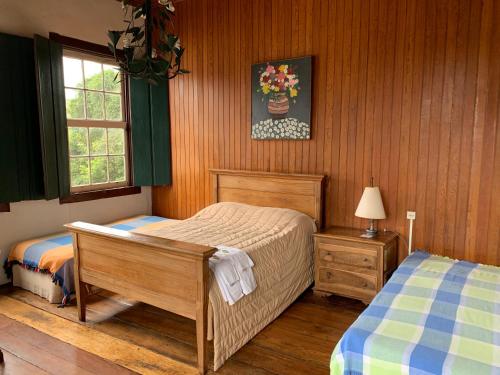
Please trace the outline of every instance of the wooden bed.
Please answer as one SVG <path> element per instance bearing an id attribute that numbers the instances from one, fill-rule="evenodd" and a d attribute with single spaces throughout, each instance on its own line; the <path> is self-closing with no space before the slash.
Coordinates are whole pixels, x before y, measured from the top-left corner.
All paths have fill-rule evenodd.
<path id="1" fill-rule="evenodd" d="M 196 321 L 198 367 L 199 373 L 205 373 L 207 366 L 207 321 L 209 278 L 208 260 L 216 250 L 215 248 L 122 231 L 101 226 L 80 222 L 65 225 L 73 236 L 75 268 L 75 287 L 80 321 L 85 321 L 87 285 L 93 285 L 192 319 Z M 232 202 L 245 203 L 258 206 L 289 208 L 305 213 L 314 219 L 320 228 L 322 224 L 322 200 L 324 176 L 225 170 L 210 170 L 213 190 L 211 203 L 224 202 Z"/>

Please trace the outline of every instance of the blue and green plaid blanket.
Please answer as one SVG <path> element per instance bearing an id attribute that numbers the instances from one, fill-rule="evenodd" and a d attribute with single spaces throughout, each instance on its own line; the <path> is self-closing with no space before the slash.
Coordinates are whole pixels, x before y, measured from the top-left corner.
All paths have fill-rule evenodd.
<path id="1" fill-rule="evenodd" d="M 465 374 L 469 375 L 500 374 L 500 268 L 449 259 L 418 251 L 407 258 L 399 267 L 386 285 L 367 308 L 346 332 L 335 348 L 330 362 L 331 374 L 419 374 Z"/>

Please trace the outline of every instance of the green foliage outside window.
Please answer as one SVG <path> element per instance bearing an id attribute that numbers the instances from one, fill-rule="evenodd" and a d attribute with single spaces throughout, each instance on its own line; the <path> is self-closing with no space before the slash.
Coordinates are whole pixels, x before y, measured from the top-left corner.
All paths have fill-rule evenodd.
<path id="1" fill-rule="evenodd" d="M 85 80 L 85 87 L 96 87 L 98 82 L 102 80 L 104 74 L 104 87 L 107 93 L 87 91 L 87 119 L 100 120 L 104 120 L 104 107 L 103 103 L 105 95 L 106 115 L 106 119 L 116 121 L 122 120 L 121 102 L 121 86 L 120 82 L 115 81 L 116 71 L 109 69 L 105 69 L 102 73 L 96 74 Z M 85 105 L 83 86 L 83 82 L 75 85 L 78 90 L 74 89 L 66 89 L 75 97 L 66 99 L 66 107 L 67 117 L 71 119 L 85 119 L 84 103 Z"/>
<path id="2" fill-rule="evenodd" d="M 126 181 L 125 166 L 125 134 L 122 128 L 100 128 L 68 127 L 68 134 L 70 159 L 71 185 L 76 186 L 112 182 Z M 103 73 L 95 74 L 85 80 L 85 88 L 98 87 L 104 76 L 104 92 L 83 91 L 83 83 L 78 83 L 75 89 L 67 89 L 67 98 L 66 102 L 67 118 L 72 119 L 82 119 L 116 121 L 122 121 L 121 96 L 121 86 L 119 82 L 115 81 L 116 71 L 104 68 Z M 87 117 L 84 109 L 85 102 Z"/>

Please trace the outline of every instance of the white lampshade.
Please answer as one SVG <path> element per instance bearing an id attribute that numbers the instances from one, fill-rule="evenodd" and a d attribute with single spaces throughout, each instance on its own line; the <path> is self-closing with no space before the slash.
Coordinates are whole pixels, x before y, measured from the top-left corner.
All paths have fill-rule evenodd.
<path id="1" fill-rule="evenodd" d="M 366 187 L 364 191 L 355 213 L 355 216 L 368 219 L 385 219 L 386 216 L 379 187 Z"/>

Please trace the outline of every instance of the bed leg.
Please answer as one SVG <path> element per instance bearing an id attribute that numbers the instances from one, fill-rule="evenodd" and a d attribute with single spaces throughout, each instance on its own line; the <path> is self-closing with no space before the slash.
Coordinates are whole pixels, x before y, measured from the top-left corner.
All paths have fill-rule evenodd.
<path id="1" fill-rule="evenodd" d="M 198 262 L 198 296 L 197 300 L 196 323 L 197 348 L 198 366 L 198 370 L 200 374 L 205 374 L 207 367 L 207 326 L 208 319 L 207 315 L 208 311 L 208 268 L 208 259 L 203 260 Z"/>
<path id="2" fill-rule="evenodd" d="M 77 300 L 78 314 L 79 321 L 86 322 L 86 298 L 88 293 L 86 283 L 80 281 L 79 266 L 80 261 L 79 257 L 78 240 L 79 242 L 78 234 L 74 233 L 72 235 L 73 240 L 74 260 L 74 270 L 75 292 Z"/>
<path id="3" fill-rule="evenodd" d="M 77 303 L 78 313 L 78 317 L 81 322 L 85 322 L 86 320 L 86 306 L 87 290 L 87 286 L 84 282 L 80 282 L 75 286 L 76 292 Z"/>
<path id="4" fill-rule="evenodd" d="M 3 354 L 1 348 L 0 351 L 0 364 L 3 364 L 4 363 L 4 359 Z"/>

